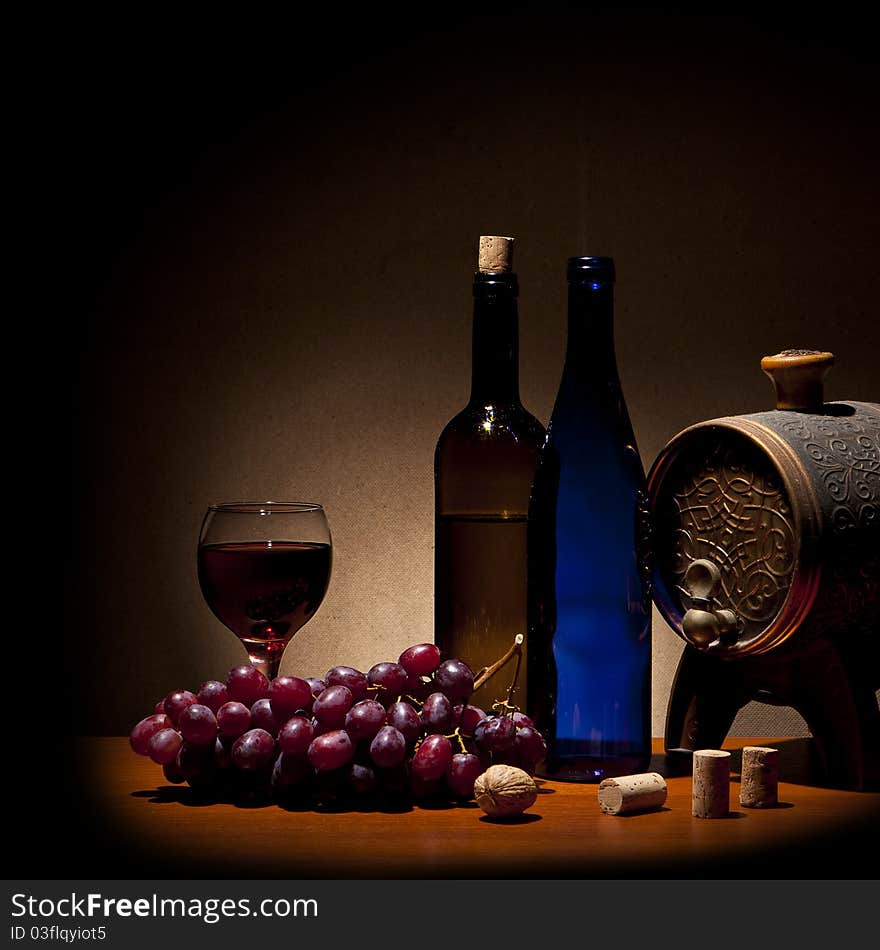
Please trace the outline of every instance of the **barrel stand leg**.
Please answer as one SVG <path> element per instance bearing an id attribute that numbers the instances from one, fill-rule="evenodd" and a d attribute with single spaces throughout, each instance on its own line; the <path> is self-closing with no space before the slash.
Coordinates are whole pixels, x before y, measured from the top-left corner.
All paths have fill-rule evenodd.
<path id="1" fill-rule="evenodd" d="M 791 705 L 803 716 L 812 734 L 826 782 L 833 786 L 855 790 L 875 789 L 880 781 L 880 708 L 870 681 L 871 667 L 865 657 L 849 656 L 830 643 L 820 641 L 801 661 L 797 686 L 793 692 Z"/>
<path id="2" fill-rule="evenodd" d="M 742 676 L 738 664 L 722 662 L 704 656 L 688 645 L 684 650 L 676 673 L 667 714 L 665 742 L 666 752 L 674 758 L 680 755 L 689 761 L 687 753 L 700 749 L 716 749 L 720 748 L 740 708 L 748 700 L 743 694 Z"/>

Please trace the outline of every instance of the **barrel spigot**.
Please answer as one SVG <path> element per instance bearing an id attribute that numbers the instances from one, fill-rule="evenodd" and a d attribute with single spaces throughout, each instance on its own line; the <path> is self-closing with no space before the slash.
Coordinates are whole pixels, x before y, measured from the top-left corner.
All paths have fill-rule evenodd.
<path id="1" fill-rule="evenodd" d="M 709 559 L 697 559 L 690 564 L 684 575 L 683 588 L 688 607 L 682 621 L 682 631 L 685 638 L 697 649 L 706 651 L 735 643 L 742 628 L 742 621 L 733 610 L 721 607 L 716 595 L 721 585 L 721 573 L 717 566 Z"/>

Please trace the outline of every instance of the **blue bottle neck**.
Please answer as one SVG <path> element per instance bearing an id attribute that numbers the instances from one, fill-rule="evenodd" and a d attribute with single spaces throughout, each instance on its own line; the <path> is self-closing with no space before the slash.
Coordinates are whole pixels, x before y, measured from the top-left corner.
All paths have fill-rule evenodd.
<path id="1" fill-rule="evenodd" d="M 619 385 L 614 342 L 614 281 L 592 280 L 577 280 L 569 282 L 568 301 L 568 336 L 563 376 L 584 386 L 607 387 L 609 383 Z"/>

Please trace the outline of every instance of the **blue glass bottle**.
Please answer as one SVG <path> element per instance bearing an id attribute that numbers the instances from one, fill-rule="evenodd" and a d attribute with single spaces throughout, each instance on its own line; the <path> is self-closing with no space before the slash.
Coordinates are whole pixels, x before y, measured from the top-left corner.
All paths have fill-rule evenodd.
<path id="1" fill-rule="evenodd" d="M 650 573 L 644 474 L 618 376 L 613 339 L 614 263 L 609 257 L 577 257 L 568 261 L 569 301 L 568 342 L 562 379 L 533 482 L 528 519 L 528 711 L 548 742 L 548 758 L 541 774 L 561 780 L 587 781 L 644 771 L 650 761 Z"/>

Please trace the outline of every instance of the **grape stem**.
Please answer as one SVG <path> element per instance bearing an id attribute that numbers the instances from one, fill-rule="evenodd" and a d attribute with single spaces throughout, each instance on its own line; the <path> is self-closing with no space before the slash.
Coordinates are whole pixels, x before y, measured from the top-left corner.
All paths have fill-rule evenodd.
<path id="1" fill-rule="evenodd" d="M 524 634 L 517 634 L 511 647 L 500 659 L 493 664 L 481 670 L 474 683 L 474 690 L 478 689 L 515 657 L 517 661 L 511 686 L 508 690 L 508 701 L 510 700 L 515 690 L 521 663 L 523 651 L 522 645 L 524 641 Z"/>
<path id="2" fill-rule="evenodd" d="M 466 754 L 468 750 L 466 746 L 460 730 L 460 726 L 456 726 L 454 732 L 445 737 L 451 741 L 457 740 L 462 754 Z"/>

